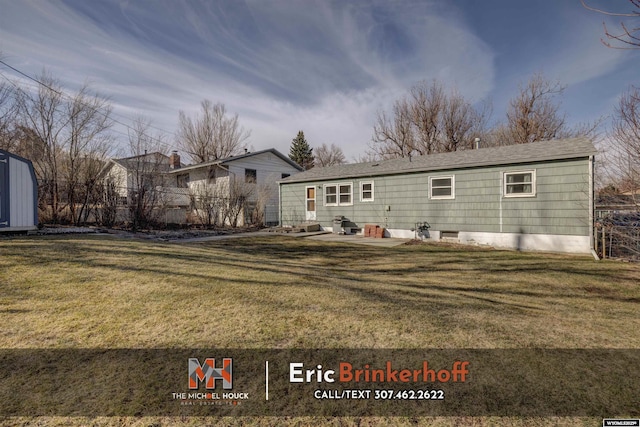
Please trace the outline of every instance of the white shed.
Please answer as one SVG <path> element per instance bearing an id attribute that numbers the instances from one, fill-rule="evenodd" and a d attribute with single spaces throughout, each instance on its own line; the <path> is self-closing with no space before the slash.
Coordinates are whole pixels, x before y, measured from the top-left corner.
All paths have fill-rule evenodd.
<path id="1" fill-rule="evenodd" d="M 38 219 L 37 204 L 37 183 L 33 166 L 31 161 L 0 149 L 0 232 L 37 230 Z"/>

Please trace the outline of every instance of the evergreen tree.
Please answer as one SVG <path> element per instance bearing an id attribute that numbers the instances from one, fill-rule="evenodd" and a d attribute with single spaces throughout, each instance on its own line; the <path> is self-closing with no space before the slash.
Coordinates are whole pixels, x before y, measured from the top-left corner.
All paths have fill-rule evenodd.
<path id="1" fill-rule="evenodd" d="M 314 155 L 312 154 L 313 148 L 310 147 L 305 138 L 303 131 L 299 131 L 296 138 L 292 140 L 289 156 L 291 160 L 292 160 L 301 166 L 305 170 L 311 169 L 314 165 Z"/>

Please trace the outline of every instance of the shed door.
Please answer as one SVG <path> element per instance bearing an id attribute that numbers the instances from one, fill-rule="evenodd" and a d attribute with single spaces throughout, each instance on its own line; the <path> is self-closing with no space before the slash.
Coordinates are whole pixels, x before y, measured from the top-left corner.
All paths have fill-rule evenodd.
<path id="1" fill-rule="evenodd" d="M 316 205 L 315 186 L 310 186 L 305 188 L 306 195 L 305 199 L 306 205 L 306 220 L 316 220 Z"/>
<path id="2" fill-rule="evenodd" d="M 0 227 L 8 227 L 9 203 L 8 163 L 8 157 L 5 153 L 0 153 Z"/>

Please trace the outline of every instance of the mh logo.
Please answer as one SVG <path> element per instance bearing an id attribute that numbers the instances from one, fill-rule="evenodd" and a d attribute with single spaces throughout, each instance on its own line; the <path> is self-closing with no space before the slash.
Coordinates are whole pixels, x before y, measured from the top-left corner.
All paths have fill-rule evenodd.
<path id="1" fill-rule="evenodd" d="M 206 389 L 215 389 L 215 381 L 221 379 L 223 382 L 223 389 L 232 389 L 232 358 L 223 358 L 223 363 L 222 368 L 215 368 L 215 358 L 209 358 L 205 359 L 204 364 L 200 365 L 198 358 L 189 358 L 189 389 L 198 389 L 198 385 L 200 381 L 204 381 Z"/>

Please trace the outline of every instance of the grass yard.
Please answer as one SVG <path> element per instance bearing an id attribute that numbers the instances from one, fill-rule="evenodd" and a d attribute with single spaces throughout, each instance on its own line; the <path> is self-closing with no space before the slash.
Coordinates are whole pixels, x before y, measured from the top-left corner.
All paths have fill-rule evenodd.
<path id="1" fill-rule="evenodd" d="M 318 242 L 284 236 L 233 239 L 206 243 L 176 244 L 92 236 L 48 237 L 0 239 L 0 348 L 472 348 L 640 348 L 640 265 L 608 261 L 597 262 L 589 257 L 497 251 L 451 245 L 422 244 L 388 248 Z M 564 420 L 463 419 L 342 419 L 322 420 L 337 425 L 401 424 L 450 425 L 562 425 Z M 203 420 L 94 419 L 75 419 L 76 424 L 105 425 L 200 424 Z M 318 419 L 273 419 L 207 419 L 207 423 L 313 425 Z M 70 420 L 53 418 L 33 420 L 21 418 L 0 420 L 5 425 L 64 425 Z M 574 419 L 565 421 L 591 426 L 603 420 Z"/>

